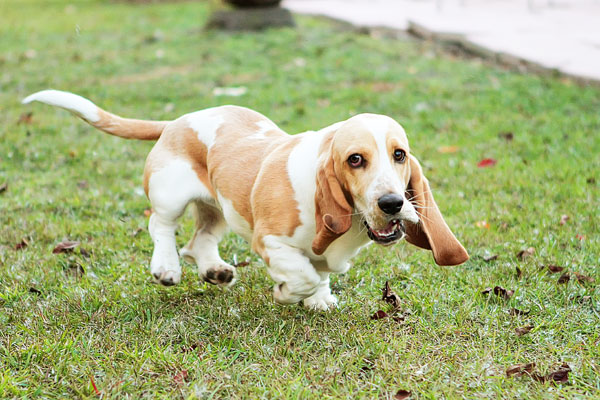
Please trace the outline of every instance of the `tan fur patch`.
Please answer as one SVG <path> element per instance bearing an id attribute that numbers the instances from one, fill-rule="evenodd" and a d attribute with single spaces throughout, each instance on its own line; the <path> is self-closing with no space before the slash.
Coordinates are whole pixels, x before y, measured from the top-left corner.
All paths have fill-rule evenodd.
<path id="1" fill-rule="evenodd" d="M 155 171 L 165 166 L 168 162 L 174 158 L 184 158 L 189 162 L 202 184 L 208 189 L 212 196 L 216 198 L 216 194 L 208 177 L 207 162 L 207 148 L 202 142 L 198 140 L 196 132 L 188 126 L 187 120 L 181 119 L 175 121 L 167 126 L 157 143 L 148 156 L 144 173 L 144 189 L 148 194 L 148 185 L 151 174 Z"/>
<path id="2" fill-rule="evenodd" d="M 237 107 L 232 107 L 227 110 L 226 122 L 218 129 L 214 144 L 211 148 L 208 159 L 210 181 L 214 184 L 214 188 L 223 196 L 231 201 L 235 211 L 246 220 L 252 229 L 254 228 L 254 220 L 250 198 L 255 182 L 264 160 L 274 147 L 284 142 L 290 138 L 287 134 L 275 127 L 265 133 L 263 137 L 252 136 L 261 129 L 257 123 L 270 120 L 260 114 L 251 110 Z"/>
<path id="3" fill-rule="evenodd" d="M 300 218 L 300 213 L 288 172 L 287 164 L 291 151 L 299 143 L 300 137 L 290 136 L 277 147 L 272 150 L 267 158 L 263 163 L 262 168 L 253 191 L 251 200 L 252 210 L 257 223 L 254 236 L 261 237 L 266 234 L 281 236 L 292 236 L 297 228 L 301 223 Z"/>

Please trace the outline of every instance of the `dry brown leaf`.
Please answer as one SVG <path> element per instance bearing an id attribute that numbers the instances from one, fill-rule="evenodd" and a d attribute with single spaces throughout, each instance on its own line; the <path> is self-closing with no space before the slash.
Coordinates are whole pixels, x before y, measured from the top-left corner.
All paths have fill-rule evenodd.
<path id="1" fill-rule="evenodd" d="M 502 287 L 498 286 L 497 286 L 495 287 L 494 288 L 494 294 L 498 295 L 497 296 L 505 298 L 505 299 L 509 299 L 514 294 L 514 290 L 508 290 Z"/>
<path id="2" fill-rule="evenodd" d="M 28 240 L 26 238 L 22 238 L 20 242 L 15 245 L 15 250 L 21 250 L 27 247 L 29 244 Z"/>
<path id="3" fill-rule="evenodd" d="M 563 214 L 560 219 L 559 224 L 561 225 L 565 225 L 568 220 L 569 220 L 569 216 L 565 214 Z"/>
<path id="4" fill-rule="evenodd" d="M 530 332 L 534 327 L 534 325 L 526 325 L 526 326 L 515 328 L 515 333 L 516 331 L 517 336 L 522 336 Z"/>
<path id="5" fill-rule="evenodd" d="M 568 376 L 571 371 L 570 367 L 567 363 L 563 363 L 557 370 L 550 373 L 545 376 L 540 375 L 536 373 L 532 375 L 532 378 L 537 381 L 544 383 L 545 382 L 550 382 L 554 384 L 559 383 L 564 384 L 568 384 Z"/>
<path id="6" fill-rule="evenodd" d="M 516 276 L 517 278 L 521 278 L 522 276 L 522 271 L 517 265 L 516 270 Z"/>
<path id="7" fill-rule="evenodd" d="M 533 363 L 522 363 L 511 366 L 506 370 L 506 373 L 508 377 L 513 376 L 520 376 L 526 374 L 531 374 L 535 365 L 535 363 L 531 362 Z"/>
<path id="8" fill-rule="evenodd" d="M 412 394 L 412 392 L 411 391 L 403 390 L 404 389 L 400 390 L 394 395 L 394 400 L 404 400 L 409 398 Z"/>
<path id="9" fill-rule="evenodd" d="M 390 304 L 396 309 L 400 308 L 401 304 L 401 301 L 399 297 L 396 293 L 392 291 L 388 281 L 387 280 L 384 287 L 382 290 L 382 300 Z"/>
<path id="10" fill-rule="evenodd" d="M 250 261 L 243 261 L 238 263 L 237 263 L 234 265 L 232 265 L 236 268 L 246 267 L 246 266 L 250 265 Z"/>
<path id="11" fill-rule="evenodd" d="M 485 295 L 489 294 L 493 289 L 490 287 L 486 287 L 481 293 Z"/>
<path id="12" fill-rule="evenodd" d="M 372 320 L 377 320 L 389 317 L 389 315 L 385 312 L 383 310 L 379 310 L 373 314 L 370 318 Z"/>
<path id="13" fill-rule="evenodd" d="M 33 112 L 25 112 L 27 113 L 22 113 L 19 117 L 17 124 L 24 124 L 28 125 L 32 123 Z"/>
<path id="14" fill-rule="evenodd" d="M 595 281 L 592 277 L 581 274 L 577 272 L 574 272 L 575 275 L 579 283 L 592 283 Z"/>
<path id="15" fill-rule="evenodd" d="M 56 245 L 52 252 L 55 254 L 71 252 L 78 246 L 80 245 L 80 242 L 76 241 L 64 241 Z"/>
<path id="16" fill-rule="evenodd" d="M 0 184 L 0 193 L 2 193 L 6 191 L 8 187 L 8 185 L 5 181 L 4 183 Z"/>
<path id="17" fill-rule="evenodd" d="M 570 281 L 570 277 L 569 273 L 565 272 L 559 278 L 557 282 L 559 284 L 565 284 Z"/>
<path id="18" fill-rule="evenodd" d="M 30 287 L 29 290 L 29 292 L 37 295 L 41 295 L 41 291 L 33 287 Z"/>
<path id="19" fill-rule="evenodd" d="M 519 251 L 516 256 L 518 259 L 523 260 L 531 256 L 535 253 L 535 248 L 533 247 L 529 247 L 529 248 Z"/>
<path id="20" fill-rule="evenodd" d="M 508 142 L 512 141 L 514 138 L 514 133 L 509 131 L 505 132 L 502 132 L 498 133 L 498 135 L 501 139 L 502 138 Z"/>
<path id="21" fill-rule="evenodd" d="M 565 268 L 560 266 L 554 265 L 548 265 L 547 268 L 548 269 L 550 273 L 555 273 L 562 272 L 564 269 Z"/>

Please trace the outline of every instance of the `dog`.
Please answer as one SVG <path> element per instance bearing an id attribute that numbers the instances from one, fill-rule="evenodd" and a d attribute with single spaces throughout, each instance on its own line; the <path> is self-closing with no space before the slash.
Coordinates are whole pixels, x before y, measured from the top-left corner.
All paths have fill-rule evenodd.
<path id="1" fill-rule="evenodd" d="M 330 273 L 345 273 L 349 268 L 349 260 L 372 241 L 387 247 L 405 238 L 411 244 L 431 251 L 437 265 L 459 265 L 470 257 L 444 221 L 419 162 L 411 152 L 404 128 L 390 117 L 374 114 L 360 114 L 317 131 L 288 135 L 264 115 L 247 108 L 228 105 L 192 112 L 172 121 L 157 121 L 126 119 L 103 110 L 87 99 L 69 92 L 46 90 L 28 96 L 22 103 L 37 101 L 66 109 L 101 131 L 127 139 L 157 140 L 145 163 L 143 186 L 154 211 L 150 217 L 148 229 L 154 244 L 150 266 L 151 274 L 164 285 L 178 284 L 181 278 L 180 256 L 197 265 L 199 274 L 206 282 L 224 287 L 231 286 L 236 280 L 236 269 L 219 257 L 218 244 L 229 228 L 250 243 L 253 250 L 265 260 L 269 274 L 274 281 L 273 298 L 277 303 L 290 304 L 302 302 L 310 309 L 325 310 L 336 306 L 337 300 L 329 290 Z M 177 220 L 191 203 L 196 213 L 196 230 L 191 240 L 178 253 L 175 238 Z"/>

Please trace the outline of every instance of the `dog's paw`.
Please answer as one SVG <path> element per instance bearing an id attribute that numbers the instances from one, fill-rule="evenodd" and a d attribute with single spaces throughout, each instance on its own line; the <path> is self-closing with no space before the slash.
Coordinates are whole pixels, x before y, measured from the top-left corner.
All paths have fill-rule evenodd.
<path id="1" fill-rule="evenodd" d="M 175 250 L 169 248 L 165 249 L 155 248 L 151 262 L 150 271 L 153 277 L 160 283 L 166 286 L 171 286 L 179 283 L 182 275 L 178 257 Z"/>
<path id="2" fill-rule="evenodd" d="M 179 283 L 181 279 L 181 271 L 171 270 L 165 270 L 159 271 L 152 272 L 153 277 L 160 283 L 165 286 L 171 286 L 175 285 Z"/>
<path id="3" fill-rule="evenodd" d="M 201 277 L 207 282 L 213 284 L 223 287 L 227 287 L 231 286 L 235 283 L 236 279 L 236 268 L 228 264 L 220 264 L 218 265 L 210 266 L 200 273 Z"/>
<path id="4" fill-rule="evenodd" d="M 337 307 L 337 298 L 331 294 L 328 287 L 327 291 L 318 292 L 311 296 L 307 298 L 303 301 L 305 307 L 309 309 L 320 311 L 326 311 L 333 308 Z"/>

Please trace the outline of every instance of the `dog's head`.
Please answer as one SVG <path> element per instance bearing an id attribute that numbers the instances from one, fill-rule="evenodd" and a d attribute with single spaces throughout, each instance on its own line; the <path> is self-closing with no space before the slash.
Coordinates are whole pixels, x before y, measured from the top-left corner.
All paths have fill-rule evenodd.
<path id="1" fill-rule="evenodd" d="M 311 247 L 316 254 L 322 254 L 332 241 L 350 229 L 353 215 L 358 214 L 365 226 L 364 233 L 377 244 L 391 245 L 406 237 L 407 241 L 417 246 L 432 250 L 436 263 L 440 265 L 456 265 L 464 262 L 470 257 L 447 226 L 436 204 L 427 180 L 417 159 L 411 154 L 406 134 L 401 126 L 389 117 L 371 114 L 361 114 L 342 123 L 322 144 L 317 177 L 317 188 L 315 197 L 317 234 Z"/>

